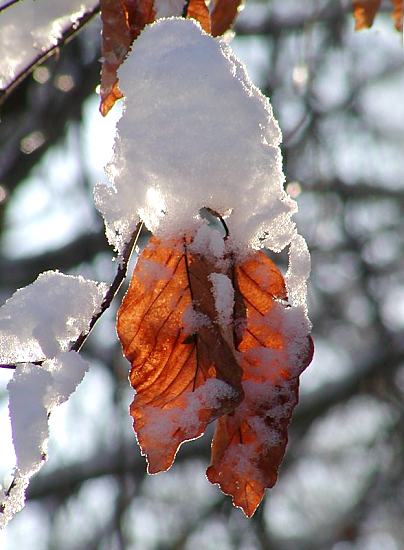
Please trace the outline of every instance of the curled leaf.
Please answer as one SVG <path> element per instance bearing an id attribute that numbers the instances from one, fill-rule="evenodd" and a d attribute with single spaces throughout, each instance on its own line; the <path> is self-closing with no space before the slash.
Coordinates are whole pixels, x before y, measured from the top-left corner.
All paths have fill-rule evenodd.
<path id="1" fill-rule="evenodd" d="M 355 20 L 355 30 L 360 30 L 371 27 L 381 4 L 381 0 L 353 0 L 353 13 Z"/>
<path id="2" fill-rule="evenodd" d="M 116 100 L 122 97 L 118 84 L 117 70 L 123 61 L 135 39 L 147 23 L 151 23 L 154 19 L 155 15 L 153 7 L 153 0 L 100 0 L 102 27 L 102 53 L 101 86 L 100 93 L 101 97 L 100 110 L 103 116 L 107 114 L 114 104 Z"/>
<path id="3" fill-rule="evenodd" d="M 211 23 L 209 11 L 207 6 L 205 0 L 189 0 L 187 11 L 187 17 L 192 18 L 198 21 L 205 32 L 210 33 L 211 31 Z"/>
<path id="4" fill-rule="evenodd" d="M 207 477 L 213 483 L 218 483 L 224 493 L 232 495 L 235 506 L 241 507 L 248 517 L 252 516 L 263 497 L 266 488 L 272 487 L 276 483 L 278 469 L 285 452 L 287 441 L 287 429 L 294 408 L 298 401 L 299 374 L 310 363 L 312 354 L 312 342 L 307 336 L 306 320 L 303 312 L 286 304 L 286 291 L 283 277 L 273 262 L 263 252 L 259 252 L 235 269 L 235 281 L 246 306 L 247 322 L 238 348 L 242 355 L 241 363 L 243 371 L 242 384 L 245 398 L 235 411 L 219 419 L 213 440 L 211 464 L 207 471 Z"/>
<path id="5" fill-rule="evenodd" d="M 404 8 L 404 4 L 403 0 L 391 0 L 391 1 L 393 5 L 392 18 L 394 22 L 395 27 L 398 31 L 403 32 L 403 26 Z"/>
<path id="6" fill-rule="evenodd" d="M 236 355 L 232 327 L 222 327 L 213 291 L 211 273 L 226 275 L 221 264 L 190 250 L 190 239 L 163 241 L 152 238 L 137 263 L 130 286 L 118 313 L 117 329 L 125 355 L 131 363 L 130 381 L 136 392 L 130 411 L 134 421 L 134 428 L 143 453 L 147 456 L 149 473 L 155 473 L 170 468 L 180 443 L 201 436 L 209 422 L 224 414 L 232 411 L 242 398 L 241 371 Z"/>
<path id="7" fill-rule="evenodd" d="M 225 33 L 229 29 L 230 29 L 243 5 L 243 0 L 215 0 L 211 12 L 211 32 L 212 36 L 219 36 Z"/>

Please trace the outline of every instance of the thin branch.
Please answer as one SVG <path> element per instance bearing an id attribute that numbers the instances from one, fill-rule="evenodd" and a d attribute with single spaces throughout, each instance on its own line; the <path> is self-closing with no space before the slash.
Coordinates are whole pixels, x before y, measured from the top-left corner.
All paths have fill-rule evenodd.
<path id="1" fill-rule="evenodd" d="M 135 231 L 132 236 L 131 240 L 126 245 L 122 254 L 115 277 L 105 296 L 100 309 L 92 318 L 90 322 L 88 331 L 82 333 L 70 348 L 71 351 L 80 351 L 88 336 L 98 320 L 109 307 L 126 277 L 127 269 L 132 253 L 139 239 L 143 226 L 143 222 L 139 222 Z"/>
<path id="2" fill-rule="evenodd" d="M 136 229 L 133 234 L 131 240 L 126 244 L 119 262 L 117 272 L 108 290 L 105 295 L 99 311 L 93 315 L 90 321 L 89 326 L 87 331 L 81 333 L 75 342 L 70 346 L 70 351 L 80 351 L 92 330 L 98 320 L 109 307 L 126 277 L 127 269 L 132 253 L 139 239 L 143 226 L 143 222 L 139 222 Z M 16 369 L 19 364 L 23 364 L 25 362 L 17 362 L 13 364 L 0 364 L 0 368 L 11 369 Z M 46 360 L 44 359 L 34 361 L 28 361 L 33 364 L 40 365 Z"/>
<path id="3" fill-rule="evenodd" d="M 21 0 L 9 0 L 9 1 L 3 4 L 0 8 L 0 13 L 11 6 L 19 2 Z"/>
<path id="4" fill-rule="evenodd" d="M 191 0 L 186 0 L 184 4 L 183 10 L 182 13 L 182 17 L 185 18 L 187 17 L 188 9 L 190 1 Z"/>
<path id="5" fill-rule="evenodd" d="M 62 33 L 62 36 L 58 42 L 39 54 L 19 73 L 16 76 L 4 89 L 0 90 L 0 107 L 3 105 L 8 97 L 23 80 L 34 70 L 36 66 L 42 63 L 59 51 L 60 48 L 71 40 L 94 16 L 98 14 L 100 7 L 98 2 L 91 10 L 83 14 L 83 16 L 76 21 Z"/>

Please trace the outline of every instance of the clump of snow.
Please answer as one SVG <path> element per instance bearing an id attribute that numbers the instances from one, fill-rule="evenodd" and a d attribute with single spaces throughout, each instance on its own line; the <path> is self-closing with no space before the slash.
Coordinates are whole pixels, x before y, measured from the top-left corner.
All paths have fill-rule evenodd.
<path id="1" fill-rule="evenodd" d="M 234 305 L 234 289 L 231 281 L 227 275 L 220 273 L 210 273 L 209 278 L 212 284 L 212 291 L 215 301 L 215 305 L 218 316 L 218 322 L 224 327 L 229 326 L 232 321 Z"/>
<path id="2" fill-rule="evenodd" d="M 192 303 L 185 310 L 182 317 L 182 321 L 184 326 L 184 333 L 187 335 L 192 335 L 197 333 L 200 328 L 205 327 L 211 327 L 212 323 L 208 316 L 202 313 L 194 310 Z"/>
<path id="3" fill-rule="evenodd" d="M 120 251 L 129 239 L 142 212 L 148 212 L 146 224 L 157 235 L 172 236 L 192 229 L 201 208 L 207 207 L 222 215 L 230 213 L 226 219 L 233 247 L 240 251 L 265 245 L 278 252 L 290 242 L 295 230 L 291 216 L 296 210 L 296 204 L 283 190 L 284 179 L 280 149 L 281 133 L 269 102 L 251 82 L 245 69 L 227 44 L 204 33 L 195 21 L 175 18 L 161 20 L 145 28 L 119 72 L 120 86 L 125 96 L 123 116 L 118 123 L 113 157 L 107 168 L 111 187 L 96 186 L 94 200 L 105 218 L 108 240 Z"/>
<path id="4" fill-rule="evenodd" d="M 0 529 L 4 528 L 14 516 L 18 512 L 24 507 L 25 499 L 25 492 L 29 483 L 29 477 L 20 474 L 16 471 L 13 484 L 7 495 L 4 489 L 0 495 Z"/>
<path id="5" fill-rule="evenodd" d="M 183 12 L 185 4 L 185 0 L 154 0 L 154 7 L 156 11 L 156 19 L 166 17 L 177 16 L 181 16 Z"/>
<path id="6" fill-rule="evenodd" d="M 219 231 L 204 222 L 198 227 L 191 244 L 188 246 L 188 250 L 192 253 L 198 254 L 212 260 L 217 265 L 218 261 L 223 260 L 225 253 L 225 242 Z"/>
<path id="7" fill-rule="evenodd" d="M 56 357 L 43 362 L 42 368 L 50 374 L 52 379 L 51 384 L 48 385 L 46 393 L 43 398 L 44 407 L 49 411 L 54 407 L 68 400 L 70 396 L 81 382 L 89 366 L 87 362 L 76 351 L 60 352 Z"/>
<path id="8" fill-rule="evenodd" d="M 35 365 L 31 363 L 23 363 L 16 368 L 13 378 L 8 384 L 9 400 L 9 409 L 12 429 L 13 443 L 17 459 L 12 490 L 8 496 L 4 494 L 1 504 L 4 509 L 0 516 L 0 526 L 4 526 L 13 516 L 17 512 L 23 508 L 25 497 L 25 491 L 28 486 L 30 478 L 40 469 L 46 459 L 47 442 L 49 437 L 48 416 L 53 407 L 67 400 L 82 380 L 89 364 L 81 358 L 77 352 L 60 352 L 55 358 L 45 361 L 40 365 Z"/>
<path id="9" fill-rule="evenodd" d="M 307 292 L 307 280 L 310 274 L 311 267 L 310 254 L 306 242 L 302 236 L 295 234 L 292 239 L 289 249 L 289 266 L 285 278 L 289 301 L 293 306 L 306 308 Z"/>
<path id="10" fill-rule="evenodd" d="M 1 12 L 0 39 L 0 89 L 3 89 L 42 52 L 57 44 L 65 29 L 78 20 L 88 11 L 96 5 L 96 0 L 66 0 L 62 2 L 56 2 L 52 0 L 23 0 Z"/>
<path id="11" fill-rule="evenodd" d="M 58 272 L 49 271 L 41 274 L 34 283 L 15 292 L 13 296 L 0 308 L 0 363 L 32 362 L 55 356 L 61 351 L 66 351 L 70 343 L 74 341 L 82 332 L 87 330 L 90 319 L 99 309 L 108 286 L 76 276 L 68 276 Z"/>
<path id="12" fill-rule="evenodd" d="M 48 437 L 48 429 L 47 412 L 43 401 L 49 387 L 52 383 L 52 377 L 50 373 L 36 365 L 27 363 L 19 366 L 16 370 L 12 379 L 8 384 L 9 400 L 9 410 L 12 428 L 13 443 L 17 459 L 17 467 L 21 476 L 30 476 L 40 468 L 42 457 L 46 451 L 46 445 Z"/>
<path id="13" fill-rule="evenodd" d="M 89 364 L 81 358 L 77 352 L 63 352 L 53 359 L 45 361 L 41 366 L 27 363 L 17 366 L 12 380 L 8 383 L 9 401 L 9 407 L 12 429 L 14 447 L 17 459 L 17 467 L 20 474 L 30 476 L 38 470 L 46 452 L 46 445 L 48 437 L 48 414 L 53 407 L 67 400 L 82 380 Z"/>
<path id="14" fill-rule="evenodd" d="M 25 492 L 30 478 L 41 466 L 46 458 L 46 447 L 49 434 L 48 427 L 48 415 L 52 408 L 67 400 L 82 380 L 89 365 L 76 352 L 67 350 L 69 346 L 83 332 L 88 330 L 91 318 L 99 310 L 107 288 L 105 284 L 87 280 L 82 277 L 67 276 L 57 272 L 47 272 L 40 275 L 34 283 L 16 292 L 0 309 L 0 363 L 17 363 L 14 375 L 8 386 L 9 396 L 9 408 L 13 440 L 17 461 L 13 486 L 8 496 L 4 494 L 1 504 L 3 511 L 0 515 L 0 525 L 4 525 L 24 506 Z M 41 364 L 32 364 L 37 360 Z"/>

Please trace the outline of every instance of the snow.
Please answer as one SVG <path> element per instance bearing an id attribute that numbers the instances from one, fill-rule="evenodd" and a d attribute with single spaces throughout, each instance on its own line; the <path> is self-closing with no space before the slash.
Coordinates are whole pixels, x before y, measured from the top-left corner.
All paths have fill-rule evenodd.
<path id="1" fill-rule="evenodd" d="M 47 272 L 40 275 L 34 283 L 16 292 L 0 309 L 0 362 L 4 364 L 17 363 L 14 375 L 8 385 L 10 415 L 13 441 L 17 462 L 14 476 L 16 481 L 9 496 L 3 495 L 2 504 L 4 511 L 0 516 L 0 526 L 4 526 L 24 505 L 25 491 L 31 476 L 39 470 L 46 458 L 46 449 L 48 437 L 48 416 L 53 407 L 67 400 L 82 380 L 89 365 L 74 351 L 68 351 L 68 347 L 83 332 L 88 330 L 91 318 L 99 309 L 107 289 L 106 285 L 78 277 L 64 275 L 58 272 Z M 33 365 L 32 361 L 41 361 Z"/>
<path id="2" fill-rule="evenodd" d="M 20 474 L 29 476 L 39 469 L 46 449 L 46 444 L 48 437 L 48 414 L 54 406 L 58 405 L 67 400 L 82 380 L 89 364 L 81 358 L 77 352 L 63 352 L 53 359 L 46 361 L 41 365 L 34 365 L 30 363 L 24 363 L 16 369 L 13 377 L 8 386 L 9 396 L 9 408 L 12 427 L 13 441 L 17 459 L 17 467 Z"/>
<path id="3" fill-rule="evenodd" d="M 1 21 L 0 28 L 0 89 L 5 87 L 42 52 L 55 45 L 61 37 L 64 30 L 81 18 L 83 14 L 91 9 L 97 4 L 96 0 L 66 0 L 62 1 L 48 0 L 20 0 L 16 4 L 1 12 L 0 17 Z"/>
<path id="4" fill-rule="evenodd" d="M 107 289 L 107 285 L 88 280 L 78 276 L 68 276 L 58 272 L 48 271 L 40 275 L 34 283 L 15 292 L 13 296 L 0 308 L 0 363 L 32 362 L 56 356 L 60 351 L 66 351 L 70 343 L 74 341 L 82 332 L 87 330 L 90 319 L 99 308 Z"/>
<path id="5" fill-rule="evenodd" d="M 16 368 L 12 380 L 8 383 L 9 401 L 9 409 L 12 428 L 13 443 L 16 455 L 17 462 L 14 474 L 15 485 L 12 489 L 9 496 L 3 495 L 1 501 L 4 511 L 0 516 L 0 528 L 6 525 L 12 518 L 14 514 L 23 508 L 25 499 L 25 491 L 28 486 L 30 478 L 38 471 L 46 460 L 47 443 L 49 435 L 48 416 L 53 407 L 67 400 L 82 380 L 89 364 L 81 358 L 77 352 L 60 352 L 56 357 L 41 364 L 23 363 Z"/>
<path id="6" fill-rule="evenodd" d="M 0 514 L 0 529 L 4 528 L 13 517 L 18 512 L 24 507 L 25 497 L 25 492 L 29 483 L 29 477 L 20 474 L 16 472 L 13 485 L 10 490 L 8 496 L 3 488 L 1 491 L 0 496 L 0 504 L 2 511 Z"/>
<path id="7" fill-rule="evenodd" d="M 307 280 L 310 274 L 311 267 L 310 254 L 306 243 L 303 237 L 297 234 L 295 234 L 292 239 L 289 249 L 289 266 L 285 278 L 289 301 L 293 306 L 306 308 L 307 292 Z"/>
<path id="8" fill-rule="evenodd" d="M 142 269 L 137 272 L 137 278 L 144 288 L 152 292 L 156 285 L 160 281 L 169 281 L 173 275 L 174 269 L 164 265 L 152 259 L 142 258 Z"/>
<path id="9" fill-rule="evenodd" d="M 51 376 L 51 384 L 48 385 L 46 393 L 43 399 L 44 406 L 48 411 L 66 401 L 75 390 L 78 385 L 83 379 L 89 365 L 76 351 L 60 352 L 56 357 L 55 357 L 44 362 L 42 366 Z"/>
<path id="10" fill-rule="evenodd" d="M 265 245 L 275 251 L 283 249 L 293 237 L 296 228 L 290 216 L 297 210 L 296 203 L 283 190 L 284 179 L 280 149 L 281 133 L 269 102 L 251 82 L 245 69 L 227 44 L 204 33 L 197 22 L 176 18 L 160 20 L 146 28 L 137 40 L 133 51 L 119 70 L 120 87 L 125 95 L 123 114 L 118 124 L 113 158 L 106 168 L 111 186 L 96 186 L 95 201 L 105 220 L 108 239 L 120 253 L 131 235 L 142 212 L 147 212 L 146 226 L 157 235 L 171 236 L 192 230 L 198 222 L 198 212 L 203 207 L 208 207 L 226 218 L 233 248 L 240 253 Z"/>
<path id="11" fill-rule="evenodd" d="M 214 410 L 220 408 L 223 400 L 235 398 L 235 392 L 231 386 L 223 381 L 216 379 L 209 379 L 195 390 L 183 393 L 176 401 L 177 406 L 169 408 L 162 408 L 146 405 L 143 409 L 142 415 L 145 420 L 145 424 L 142 428 L 142 435 L 145 439 L 159 441 L 159 446 L 154 446 L 150 451 L 149 457 L 153 462 L 158 461 L 166 455 L 167 449 L 174 448 L 174 452 L 178 444 L 175 435 L 179 433 L 184 434 L 184 440 L 190 440 L 203 435 L 198 433 L 201 425 L 204 410 Z"/>
<path id="12" fill-rule="evenodd" d="M 154 7 L 156 11 L 156 19 L 166 17 L 177 16 L 181 16 L 185 5 L 185 0 L 154 0 Z"/>
<path id="13" fill-rule="evenodd" d="M 211 261 L 216 265 L 220 264 L 220 260 L 223 260 L 225 253 L 225 242 L 219 231 L 206 223 L 202 223 L 198 228 L 193 238 L 192 243 L 188 246 L 188 250 L 192 253 L 202 255 Z"/>
<path id="14" fill-rule="evenodd" d="M 234 305 L 234 289 L 231 281 L 227 275 L 220 273 L 210 273 L 209 278 L 212 284 L 212 291 L 215 301 L 215 305 L 218 316 L 218 321 L 224 328 L 230 325 L 232 321 Z"/>
<path id="15" fill-rule="evenodd" d="M 48 430 L 47 411 L 43 403 L 43 398 L 52 382 L 52 375 L 45 370 L 33 364 L 27 363 L 16 369 L 13 379 L 8 383 L 9 399 L 9 409 L 11 421 L 14 447 L 17 459 L 17 467 L 20 474 L 30 476 L 38 470 L 42 461 L 42 457 L 46 450 L 46 444 L 48 437 Z"/>
<path id="16" fill-rule="evenodd" d="M 195 311 L 192 304 L 190 304 L 185 310 L 182 317 L 182 320 L 184 328 L 184 335 L 192 335 L 197 333 L 200 328 L 205 327 L 211 327 L 212 323 L 209 317 L 201 312 Z"/>

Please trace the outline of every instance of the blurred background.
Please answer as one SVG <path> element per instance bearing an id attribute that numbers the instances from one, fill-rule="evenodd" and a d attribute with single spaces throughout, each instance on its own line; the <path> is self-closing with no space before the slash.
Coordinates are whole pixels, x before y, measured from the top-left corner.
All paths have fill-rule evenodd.
<path id="1" fill-rule="evenodd" d="M 350 0 L 248 0 L 237 22 L 233 46 L 254 81 L 269 96 L 284 136 L 282 147 L 288 192 L 299 204 L 298 225 L 312 252 L 312 271 L 309 296 L 315 351 L 313 363 L 302 376 L 301 399 L 290 428 L 290 440 L 278 483 L 267 495 L 255 516 L 249 521 L 203 475 L 209 460 L 209 435 L 183 446 L 170 472 L 147 477 L 127 411 L 133 395 L 127 380 L 128 364 L 122 357 L 114 329 L 115 305 L 102 317 L 83 351 L 92 368 L 70 401 L 52 412 L 48 462 L 30 485 L 26 507 L 0 535 L 0 548 L 38 550 L 178 550 L 182 549 L 243 550 L 401 550 L 404 546 L 404 129 L 404 51 L 402 37 L 392 26 L 390 1 L 382 2 L 382 11 L 371 30 L 355 33 Z M 115 273 L 112 250 L 107 246 L 102 222 L 92 203 L 92 185 L 105 179 L 102 168 L 110 153 L 119 105 L 104 120 L 98 112 L 100 22 L 96 18 L 54 57 L 38 68 L 12 93 L 3 108 L 0 132 L 0 303 L 18 288 L 32 282 L 39 272 L 53 268 L 107 282 Z M 12 373 L 0 369 L 0 481 L 9 484 L 14 461 L 8 416 L 6 385 Z"/>

